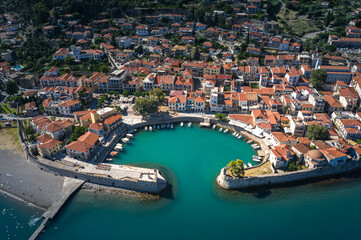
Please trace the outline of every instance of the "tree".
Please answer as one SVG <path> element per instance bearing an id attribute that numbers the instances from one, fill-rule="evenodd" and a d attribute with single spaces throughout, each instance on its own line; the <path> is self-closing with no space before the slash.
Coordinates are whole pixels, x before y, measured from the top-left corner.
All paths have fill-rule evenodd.
<path id="1" fill-rule="evenodd" d="M 310 140 L 325 140 L 329 139 L 330 135 L 327 128 L 323 126 L 320 126 L 316 124 L 312 124 L 308 126 L 307 131 L 307 135 Z"/>
<path id="2" fill-rule="evenodd" d="M 227 121 L 227 115 L 226 114 L 216 113 L 215 116 L 216 118 L 222 121 Z"/>
<path id="3" fill-rule="evenodd" d="M 124 90 L 122 93 L 122 94 L 124 97 L 128 97 L 130 93 L 129 90 Z"/>
<path id="4" fill-rule="evenodd" d="M 236 177 L 240 177 L 244 176 L 245 172 L 244 168 L 244 164 L 242 160 L 238 159 L 236 161 L 232 160 L 228 165 L 227 163 L 226 169 L 229 170 L 232 175 Z"/>
<path id="5" fill-rule="evenodd" d="M 159 102 L 162 102 L 163 101 L 166 94 L 160 89 L 159 88 L 155 88 L 148 94 L 151 96 L 153 96 L 159 100 Z"/>
<path id="6" fill-rule="evenodd" d="M 139 97 L 140 97 L 142 93 L 140 92 L 142 91 L 135 91 L 134 94 L 134 96 Z"/>
<path id="7" fill-rule="evenodd" d="M 332 22 L 333 18 L 333 13 L 330 11 L 328 11 L 328 12 L 325 19 L 325 25 L 326 27 Z"/>
<path id="8" fill-rule="evenodd" d="M 317 70 L 312 71 L 310 81 L 312 84 L 312 86 L 318 90 L 323 88 L 325 82 L 327 78 L 327 74 L 326 70 L 321 69 L 317 69 Z"/>
<path id="9" fill-rule="evenodd" d="M 143 115 L 157 112 L 159 103 L 157 99 L 153 98 L 147 99 L 148 98 L 143 98 L 141 99 L 137 99 L 134 104 L 133 109 Z"/>
<path id="10" fill-rule="evenodd" d="M 66 56 L 65 61 L 66 64 L 69 65 L 73 65 L 75 60 L 75 58 L 74 57 Z"/>
<path id="11" fill-rule="evenodd" d="M 18 92 L 18 86 L 16 82 L 12 80 L 10 80 L 6 82 L 5 87 L 5 91 L 7 94 L 12 96 Z"/>

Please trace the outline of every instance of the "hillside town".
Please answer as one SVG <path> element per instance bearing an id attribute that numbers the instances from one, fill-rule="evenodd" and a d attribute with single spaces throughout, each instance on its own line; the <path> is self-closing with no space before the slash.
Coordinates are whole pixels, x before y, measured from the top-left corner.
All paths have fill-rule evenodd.
<path id="1" fill-rule="evenodd" d="M 49 46 L 50 55 L 29 62 L 20 56 L 25 46 L 23 25 L 10 13 L 0 14 L 0 32 L 2 45 L 0 69 L 3 86 L 1 111 L 3 121 L 15 120 L 15 115 L 23 120 L 23 128 L 30 146 L 43 157 L 51 159 L 59 153 L 64 153 L 70 158 L 91 162 L 96 158 L 99 146 L 104 146 L 123 123 L 124 118 L 141 117 L 145 119 L 166 115 L 171 116 L 192 114 L 214 118 L 226 115 L 218 119 L 240 126 L 261 139 L 270 147 L 269 159 L 274 168 L 287 169 L 291 162 L 300 167 L 315 168 L 327 164 L 333 165 L 350 160 L 359 160 L 361 152 L 361 117 L 360 107 L 361 85 L 361 59 L 358 55 L 361 48 L 361 6 L 351 12 L 352 17 L 343 26 L 337 26 L 338 33 L 330 32 L 323 45 L 317 45 L 298 36 L 289 34 L 274 21 L 268 10 L 271 6 L 268 0 L 251 0 L 227 10 L 214 10 L 202 18 L 194 18 L 187 12 L 161 11 L 140 17 L 125 16 L 121 18 L 111 18 L 107 12 L 100 12 L 95 19 L 86 24 L 78 20 L 76 16 L 59 8 L 56 15 L 51 15 L 41 27 L 40 33 L 42 41 Z M 316 6 L 326 13 L 334 9 L 325 2 Z M 328 24 L 335 25 L 336 17 L 330 16 Z M 156 109 L 148 107 L 155 103 Z M 291 3 L 297 6 L 297 0 Z"/>

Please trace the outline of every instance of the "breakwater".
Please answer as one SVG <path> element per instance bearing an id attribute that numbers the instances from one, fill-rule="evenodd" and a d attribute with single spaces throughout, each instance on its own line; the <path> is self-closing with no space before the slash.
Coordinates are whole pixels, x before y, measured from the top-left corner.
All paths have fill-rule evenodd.
<path id="1" fill-rule="evenodd" d="M 18 129 L 19 139 L 25 155 L 29 162 L 40 168 L 42 170 L 60 176 L 73 178 L 96 184 L 102 185 L 122 188 L 135 191 L 156 194 L 166 188 L 167 184 L 166 180 L 161 175 L 157 169 L 150 169 L 130 167 L 124 167 L 114 174 L 110 172 L 93 172 L 85 170 L 92 164 L 85 163 L 78 165 L 65 164 L 61 162 L 42 159 L 38 159 L 37 157 L 33 156 L 28 147 L 25 143 L 23 133 L 20 127 L 20 120 L 18 120 Z M 114 177 L 114 175 L 118 176 L 120 177 Z M 115 169 L 116 165 L 112 168 Z"/>
<path id="2" fill-rule="evenodd" d="M 230 176 L 226 174 L 226 169 L 222 168 L 217 178 L 217 184 L 221 187 L 227 189 L 245 189 L 252 188 L 267 187 L 298 182 L 305 182 L 309 180 L 322 179 L 326 179 L 330 177 L 340 175 L 361 169 L 361 163 L 359 162 L 350 160 L 344 163 L 341 163 L 337 166 L 327 165 L 319 168 L 302 170 L 294 172 L 290 172 L 274 174 L 259 175 L 254 177 L 236 178 Z"/>

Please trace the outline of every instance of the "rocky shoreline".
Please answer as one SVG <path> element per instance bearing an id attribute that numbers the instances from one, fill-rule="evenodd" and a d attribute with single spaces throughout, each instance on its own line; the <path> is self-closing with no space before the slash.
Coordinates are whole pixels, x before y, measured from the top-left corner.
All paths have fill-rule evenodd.
<path id="1" fill-rule="evenodd" d="M 113 187 L 109 186 L 105 186 L 86 182 L 82 187 L 81 190 L 96 193 L 106 193 L 111 194 L 120 195 L 124 197 L 141 200 L 159 200 L 161 197 L 159 195 L 155 195 L 147 193 L 137 192 L 135 191 L 118 188 Z"/>
<path id="2" fill-rule="evenodd" d="M 217 184 L 221 187 L 225 189 L 234 190 L 240 190 L 261 188 L 265 188 L 275 186 L 286 185 L 290 185 L 294 183 L 300 183 L 318 179 L 323 180 L 330 178 L 334 176 L 342 176 L 352 172 L 357 171 L 361 169 L 361 162 L 349 161 L 336 167 L 330 166 L 325 166 L 314 169 L 310 169 L 302 170 L 294 172 L 289 172 L 276 174 L 272 174 L 260 175 L 254 177 L 236 178 L 226 175 L 226 170 L 223 168 L 217 178 Z"/>

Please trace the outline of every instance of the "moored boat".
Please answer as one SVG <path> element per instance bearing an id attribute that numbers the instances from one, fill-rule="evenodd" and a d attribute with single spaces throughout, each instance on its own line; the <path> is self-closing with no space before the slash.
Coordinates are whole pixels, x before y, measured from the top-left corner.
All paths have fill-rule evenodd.
<path id="1" fill-rule="evenodd" d="M 247 141 L 248 139 L 249 138 L 245 138 L 244 141 Z"/>
<path id="2" fill-rule="evenodd" d="M 219 132 L 222 132 L 223 130 L 223 128 L 221 128 L 220 127 Z"/>
<path id="3" fill-rule="evenodd" d="M 226 129 L 225 128 L 224 133 L 227 133 L 228 131 L 228 129 Z"/>
<path id="4" fill-rule="evenodd" d="M 149 129 L 151 131 L 154 129 L 150 126 Z"/>
<path id="5" fill-rule="evenodd" d="M 241 139 L 242 137 L 242 135 L 240 135 L 236 138 Z"/>
<path id="6" fill-rule="evenodd" d="M 127 143 L 129 143 L 130 140 L 127 138 L 122 138 L 122 140 L 121 138 L 122 142 Z"/>
<path id="7" fill-rule="evenodd" d="M 173 129 L 174 127 L 173 123 L 172 125 L 171 123 L 170 128 Z"/>
<path id="8" fill-rule="evenodd" d="M 133 138 L 133 134 L 128 133 L 127 135 L 126 133 L 126 137 L 130 139 L 131 138 Z"/>
<path id="9" fill-rule="evenodd" d="M 192 123 L 190 121 L 188 124 L 188 127 L 191 127 L 192 125 Z"/>
<path id="10" fill-rule="evenodd" d="M 148 129 L 148 127 L 146 125 L 144 129 L 146 132 Z"/>
<path id="11" fill-rule="evenodd" d="M 250 167 L 254 166 L 250 163 L 248 163 L 248 166 Z"/>
<path id="12" fill-rule="evenodd" d="M 183 123 L 182 121 L 180 124 L 180 125 L 182 128 L 184 124 Z"/>
<path id="13" fill-rule="evenodd" d="M 107 158 L 106 161 L 109 162 L 113 160 L 112 158 Z"/>
<path id="14" fill-rule="evenodd" d="M 250 140 L 246 142 L 249 144 L 253 142 L 253 141 L 254 140 Z"/>
<path id="15" fill-rule="evenodd" d="M 118 155 L 118 152 L 116 151 L 112 151 L 110 154 L 110 156 L 114 157 Z"/>
<path id="16" fill-rule="evenodd" d="M 216 129 L 216 125 L 214 125 L 213 124 L 212 129 Z"/>
<path id="17" fill-rule="evenodd" d="M 234 136 L 238 133 L 234 132 L 233 131 L 232 136 Z"/>

